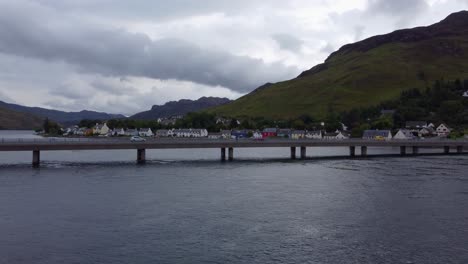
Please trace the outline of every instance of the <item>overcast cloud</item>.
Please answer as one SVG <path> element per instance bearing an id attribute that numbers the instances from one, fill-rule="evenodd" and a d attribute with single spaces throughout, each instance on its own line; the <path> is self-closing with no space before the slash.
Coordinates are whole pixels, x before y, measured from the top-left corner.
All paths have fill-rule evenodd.
<path id="1" fill-rule="evenodd" d="M 223 96 L 234 99 L 265 83 L 293 78 L 303 71 L 323 61 L 329 54 L 343 45 L 377 34 L 383 34 L 400 28 L 432 24 L 457 11 L 468 8 L 467 0 L 301 0 L 283 1 L 241 0 L 237 1 L 223 0 L 170 0 L 161 1 L 137 0 L 133 1 L 119 0 L 0 0 L 0 100 L 35 106 L 49 107 L 65 110 L 80 110 L 84 109 L 129 114 L 148 109 L 153 105 L 184 98 L 196 99 L 202 96 Z"/>

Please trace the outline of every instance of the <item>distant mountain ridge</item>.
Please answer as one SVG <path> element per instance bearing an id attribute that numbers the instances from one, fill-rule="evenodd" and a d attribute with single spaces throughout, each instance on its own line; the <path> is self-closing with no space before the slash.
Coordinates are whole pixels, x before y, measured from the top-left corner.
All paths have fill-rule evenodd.
<path id="1" fill-rule="evenodd" d="M 0 107 L 18 112 L 31 114 L 43 119 L 47 117 L 48 118 L 63 125 L 68 125 L 75 124 L 79 122 L 84 119 L 103 120 L 125 118 L 125 116 L 120 114 L 111 114 L 100 112 L 91 111 L 85 110 L 78 112 L 67 112 L 37 107 L 30 107 L 14 104 L 4 102 L 0 100 Z"/>
<path id="2" fill-rule="evenodd" d="M 190 112 L 194 112 L 204 110 L 209 108 L 226 104 L 232 101 L 228 98 L 210 97 L 202 97 L 197 100 L 192 100 L 184 99 L 177 101 L 172 101 L 168 102 L 163 105 L 154 105 L 150 110 L 138 113 L 130 117 L 131 119 L 148 120 L 153 120 L 159 118 L 169 117 L 173 116 L 184 115 Z"/>
<path id="3" fill-rule="evenodd" d="M 304 114 L 308 114 L 322 119 L 332 110 L 336 112 L 345 111 L 355 108 L 371 106 L 389 100 L 397 98 L 403 91 L 414 88 L 423 89 L 437 80 L 444 79 L 448 80 L 463 79 L 468 78 L 468 10 L 450 14 L 446 19 L 429 26 L 398 30 L 391 33 L 372 37 L 352 44 L 345 45 L 330 55 L 323 63 L 301 73 L 298 77 L 291 80 L 265 85 L 246 95 L 228 104 L 208 110 L 210 112 L 225 116 L 242 117 L 294 118 Z"/>

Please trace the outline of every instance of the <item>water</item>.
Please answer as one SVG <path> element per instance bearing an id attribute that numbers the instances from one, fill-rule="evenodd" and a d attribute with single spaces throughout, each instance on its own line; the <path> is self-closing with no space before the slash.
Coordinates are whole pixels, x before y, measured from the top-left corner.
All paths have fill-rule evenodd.
<path id="1" fill-rule="evenodd" d="M 237 161 L 230 163 L 219 163 L 219 150 L 190 151 L 148 151 L 150 161 L 144 166 L 135 166 L 136 151 L 72 151 L 41 153 L 43 161 L 41 169 L 30 169 L 31 153 L 0 153 L 0 263 L 468 263 L 468 156 L 440 156 L 405 158 L 386 158 L 330 160 L 287 161 L 290 149 L 252 150 L 236 150 Z M 346 149 L 308 150 L 309 155 L 345 154 Z"/>

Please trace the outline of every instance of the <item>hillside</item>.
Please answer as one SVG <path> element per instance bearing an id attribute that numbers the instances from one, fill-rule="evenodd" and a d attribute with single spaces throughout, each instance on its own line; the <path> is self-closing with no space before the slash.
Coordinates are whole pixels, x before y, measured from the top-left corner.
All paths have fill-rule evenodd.
<path id="1" fill-rule="evenodd" d="M 23 113 L 14 111 L 0 107 L 0 129 L 16 129 L 21 130 L 41 128 L 43 123 L 43 119 L 39 117 L 35 116 L 31 114 Z"/>
<path id="2" fill-rule="evenodd" d="M 210 112 L 228 116 L 243 116 L 277 118 L 285 118 L 296 117 L 303 114 L 309 114 L 316 117 L 324 117 L 329 110 L 340 111 L 358 107 L 363 107 L 377 104 L 384 101 L 398 97 L 403 90 L 414 88 L 424 88 L 431 84 L 434 80 L 464 78 L 468 77 L 468 11 L 464 11 L 452 14 L 442 21 L 431 26 L 400 30 L 385 35 L 375 36 L 353 44 L 346 45 L 330 55 L 323 64 L 318 65 L 304 72 L 294 79 L 273 84 L 267 84 L 229 104 L 211 109 Z"/>
<path id="3" fill-rule="evenodd" d="M 117 114 L 111 114 L 99 112 L 91 111 L 84 110 L 79 112 L 67 112 L 56 110 L 47 109 L 38 107 L 28 107 L 15 104 L 11 104 L 0 101 L 0 107 L 18 112 L 33 114 L 36 116 L 43 117 L 43 118 L 47 117 L 51 120 L 55 121 L 63 125 L 67 125 L 76 124 L 83 119 L 99 120 L 103 120 L 119 118 L 125 118 L 125 116 Z"/>
<path id="4" fill-rule="evenodd" d="M 131 119 L 146 120 L 152 120 L 163 117 L 169 117 L 173 116 L 184 115 L 190 112 L 194 112 L 206 109 L 211 107 L 218 106 L 231 102 L 232 101 L 226 98 L 208 97 L 202 97 L 197 100 L 189 100 L 183 99 L 183 100 L 167 102 L 166 104 L 162 105 L 154 105 L 151 110 L 139 113 L 136 114 L 130 117 Z"/>

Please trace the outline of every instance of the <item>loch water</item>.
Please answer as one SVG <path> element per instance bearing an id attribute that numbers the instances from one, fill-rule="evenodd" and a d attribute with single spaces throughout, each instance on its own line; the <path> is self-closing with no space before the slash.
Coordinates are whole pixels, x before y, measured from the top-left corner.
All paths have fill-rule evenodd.
<path id="1" fill-rule="evenodd" d="M 235 162 L 219 162 L 219 150 L 148 150 L 146 165 L 135 165 L 136 151 L 62 151 L 41 153 L 41 169 L 31 169 L 31 152 L 0 152 L 0 263 L 34 263 L 38 264 L 73 263 L 468 263 L 468 156 L 379 157 L 362 159 L 319 159 L 288 161 L 289 149 L 235 149 Z M 318 149 L 308 149 L 308 156 L 346 155 L 347 149 Z M 30 132 L 2 132 L 0 138 L 33 137 Z M 370 153 L 398 152 L 399 150 L 368 149 Z"/>

